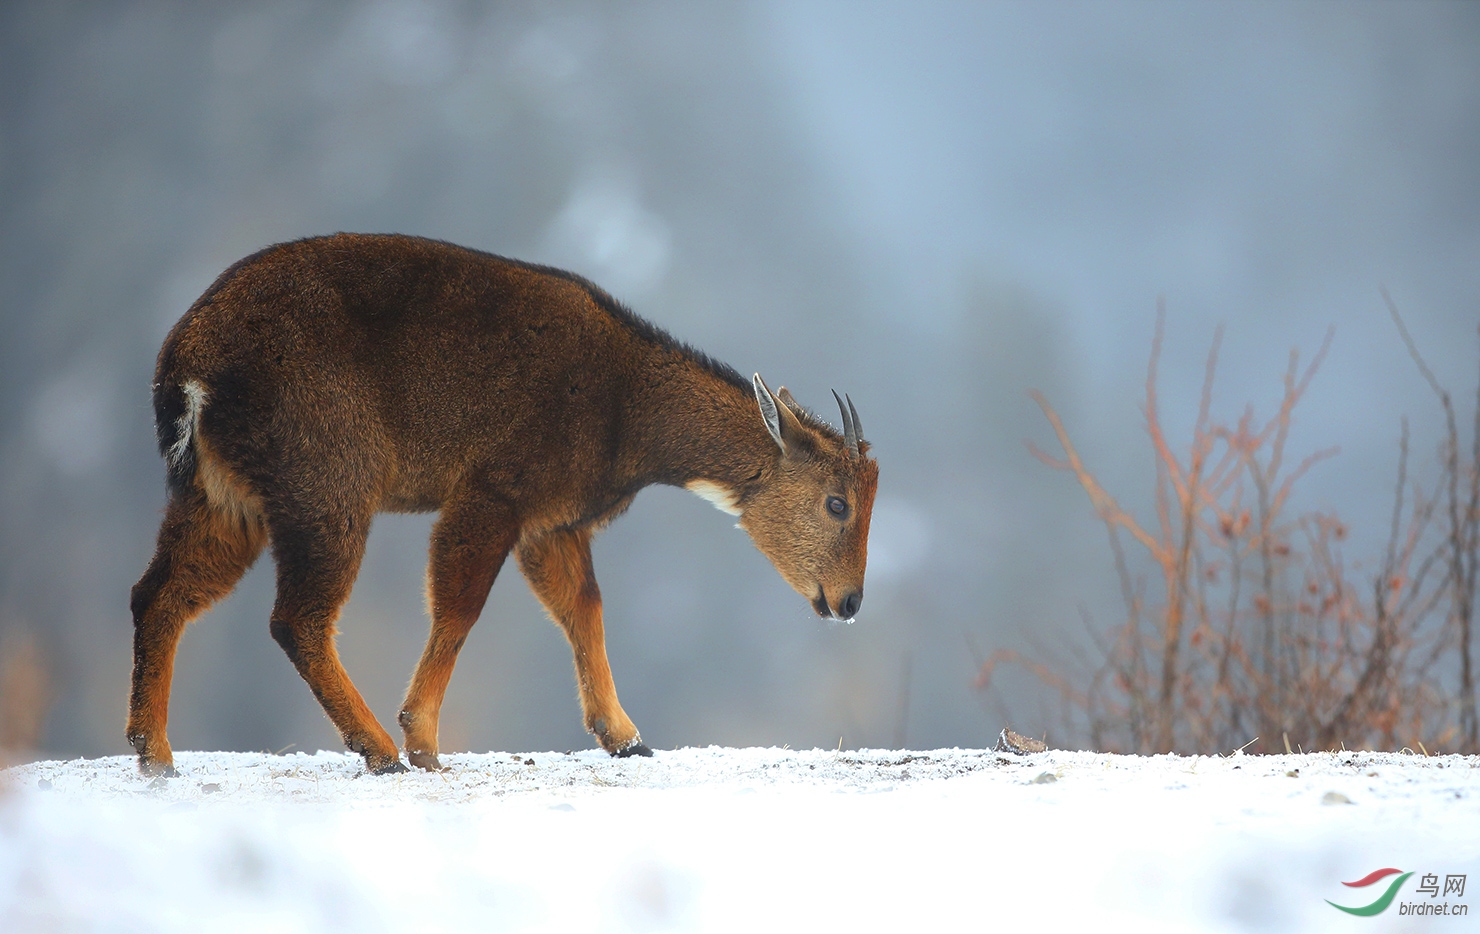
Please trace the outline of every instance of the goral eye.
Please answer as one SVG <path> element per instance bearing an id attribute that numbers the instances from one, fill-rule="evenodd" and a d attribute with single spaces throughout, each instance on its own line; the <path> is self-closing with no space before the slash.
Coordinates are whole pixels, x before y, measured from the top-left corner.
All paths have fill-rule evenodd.
<path id="1" fill-rule="evenodd" d="M 840 497 L 836 496 L 829 496 L 826 502 L 826 506 L 828 510 L 835 518 L 842 519 L 846 517 L 848 512 L 848 505 L 846 501 Z"/>

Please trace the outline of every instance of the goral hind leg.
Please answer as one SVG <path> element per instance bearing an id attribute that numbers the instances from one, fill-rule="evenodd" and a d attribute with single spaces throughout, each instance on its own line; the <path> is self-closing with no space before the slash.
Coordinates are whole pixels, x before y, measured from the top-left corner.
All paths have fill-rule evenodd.
<path id="1" fill-rule="evenodd" d="M 492 585 L 518 534 L 514 516 L 505 506 L 478 496 L 447 503 L 433 531 L 428 585 L 432 620 L 430 636 L 412 679 L 398 717 L 405 736 L 405 750 L 410 764 L 429 770 L 440 769 L 438 735 L 440 708 L 460 649 L 481 612 Z"/>
<path id="2" fill-rule="evenodd" d="M 171 497 L 159 532 L 156 552 L 146 572 L 132 590 L 131 605 L 134 622 L 134 661 L 126 737 L 136 752 L 141 770 L 148 775 L 174 775 L 172 751 L 166 735 L 171 680 L 178 641 L 186 625 L 229 592 L 263 549 L 267 535 L 259 517 L 230 514 L 213 508 L 198 490 Z"/>
<path id="3" fill-rule="evenodd" d="M 362 558 L 369 526 L 368 515 L 326 516 L 288 521 L 280 515 L 270 520 L 277 571 L 277 596 L 269 629 L 316 697 L 350 750 L 362 754 L 370 771 L 379 774 L 406 770 L 399 760 L 397 746 L 371 712 L 341 664 L 334 641 L 340 609 L 348 597 Z"/>
<path id="4" fill-rule="evenodd" d="M 576 529 L 555 531 L 520 541 L 517 554 L 524 575 L 552 618 L 561 626 L 571 644 L 586 729 L 596 736 L 603 748 L 614 756 L 651 755 L 651 750 L 643 743 L 635 726 L 619 704 L 605 649 L 601 599 L 591 560 L 589 531 Z"/>

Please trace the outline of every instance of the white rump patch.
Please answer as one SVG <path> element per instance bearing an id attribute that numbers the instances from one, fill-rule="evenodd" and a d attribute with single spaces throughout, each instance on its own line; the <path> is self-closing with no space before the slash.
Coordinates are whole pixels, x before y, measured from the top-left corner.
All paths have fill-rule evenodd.
<path id="1" fill-rule="evenodd" d="M 178 418 L 176 428 L 176 439 L 167 453 L 167 461 L 171 467 L 177 466 L 190 448 L 199 425 L 201 413 L 207 400 L 206 391 L 202 384 L 195 380 L 187 380 L 181 388 L 186 400 L 185 412 Z"/>
<path id="2" fill-rule="evenodd" d="M 733 516 L 738 516 L 742 513 L 737 503 L 737 498 L 735 493 L 719 484 L 706 480 L 699 479 L 691 481 L 684 487 L 709 502 L 722 511 Z"/>

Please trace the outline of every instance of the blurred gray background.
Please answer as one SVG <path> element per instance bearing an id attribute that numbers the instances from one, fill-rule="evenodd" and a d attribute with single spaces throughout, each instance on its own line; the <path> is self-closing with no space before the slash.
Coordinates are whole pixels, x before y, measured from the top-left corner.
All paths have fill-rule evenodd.
<path id="1" fill-rule="evenodd" d="M 821 623 L 724 516 L 682 490 L 650 489 L 596 545 L 613 665 L 622 701 L 651 745 L 988 745 L 1005 722 L 1064 744 L 1051 698 L 1025 677 L 993 701 L 971 690 L 979 658 L 995 649 L 1073 645 L 1082 615 L 1118 622 L 1119 598 L 1102 528 L 1073 479 L 1036 463 L 1023 440 L 1053 440 L 1026 389 L 1044 390 L 1107 487 L 1135 510 L 1148 508 L 1153 473 L 1139 408 L 1158 295 L 1169 306 L 1162 390 L 1169 431 L 1188 436 L 1213 328 L 1227 325 L 1213 413 L 1272 412 L 1290 347 L 1312 353 L 1331 324 L 1336 342 L 1294 424 L 1292 456 L 1340 445 L 1299 487 L 1299 508 L 1336 509 L 1354 528 L 1348 554 L 1376 556 L 1390 508 L 1400 416 L 1412 416 L 1416 472 L 1432 465 L 1442 419 L 1380 303 L 1378 285 L 1389 287 L 1442 382 L 1473 398 L 1480 313 L 1480 7 L 1475 4 L 386 3 L 4 3 L 0 18 L 0 653 L 34 640 L 52 683 L 40 749 L 60 755 L 121 754 L 130 656 L 129 588 L 147 563 L 165 496 L 148 401 L 154 357 L 165 332 L 223 267 L 268 243 L 338 230 L 407 232 L 570 268 L 597 280 L 644 316 L 747 373 L 757 370 L 833 420 L 829 388 L 851 393 L 882 468 L 865 604 L 854 625 Z M 337 749 L 339 739 L 267 632 L 272 570 L 265 557 L 230 598 L 185 634 L 173 694 L 171 738 L 176 749 Z M 585 748 L 566 645 L 508 565 L 462 655 L 443 714 L 444 750 Z M 347 668 L 388 726 L 427 631 L 422 592 L 429 516 L 380 517 L 339 638 Z"/>

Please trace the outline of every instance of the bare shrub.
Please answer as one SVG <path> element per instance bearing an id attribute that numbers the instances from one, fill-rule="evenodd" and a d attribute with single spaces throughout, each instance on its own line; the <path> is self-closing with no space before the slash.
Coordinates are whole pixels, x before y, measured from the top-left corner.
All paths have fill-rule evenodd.
<path id="1" fill-rule="evenodd" d="M 1445 491 L 1445 511 L 1440 523 L 1442 532 L 1439 550 L 1445 565 L 1445 595 L 1447 599 L 1446 647 L 1452 647 L 1458 655 L 1459 669 L 1458 697 L 1458 730 L 1463 747 L 1470 752 L 1480 751 L 1480 723 L 1477 719 L 1473 658 L 1473 631 L 1478 559 L 1480 555 L 1480 382 L 1477 382 L 1477 395 L 1469 459 L 1463 460 L 1455 410 L 1450 393 L 1442 387 L 1421 355 L 1388 291 L 1384 288 L 1380 291 L 1405 345 L 1420 372 L 1439 399 L 1446 418 L 1446 435 L 1440 446 L 1441 484 Z"/>
<path id="2" fill-rule="evenodd" d="M 1021 666 L 1057 692 L 1094 748 L 1143 753 L 1334 748 L 1339 745 L 1395 748 L 1405 745 L 1474 749 L 1474 697 L 1469 664 L 1470 620 L 1473 614 L 1480 472 L 1460 463 L 1451 404 L 1440 390 L 1451 429 L 1440 471 L 1449 491 L 1447 517 L 1435 518 L 1442 501 L 1408 480 L 1408 423 L 1402 424 L 1395 500 L 1387 544 L 1374 573 L 1358 574 L 1344 560 L 1347 527 L 1334 514 L 1288 514 L 1292 486 L 1316 463 L 1337 452 L 1319 451 L 1292 464 L 1287 451 L 1292 415 L 1330 347 L 1331 332 L 1306 367 L 1292 350 L 1279 409 L 1266 421 L 1257 421 L 1250 407 L 1232 427 L 1214 422 L 1209 411 L 1222 329 L 1210 347 L 1197 422 L 1185 452 L 1175 451 L 1162 429 L 1157 394 L 1157 368 L 1163 341 L 1164 309 L 1159 310 L 1146 382 L 1145 423 L 1155 454 L 1154 523 L 1144 525 L 1101 486 L 1074 446 L 1058 414 L 1040 393 L 1032 393 L 1058 438 L 1062 457 L 1029 447 L 1044 464 L 1074 474 L 1106 528 L 1126 610 L 1124 621 L 1103 632 L 1090 628 L 1098 655 L 1077 669 L 1060 658 L 1036 658 L 1001 649 L 982 662 L 975 686 L 988 692 L 1001 665 Z M 1155 566 L 1154 585 L 1133 574 L 1125 545 L 1127 536 Z M 1457 692 L 1442 670 L 1457 649 L 1463 659 Z"/>

